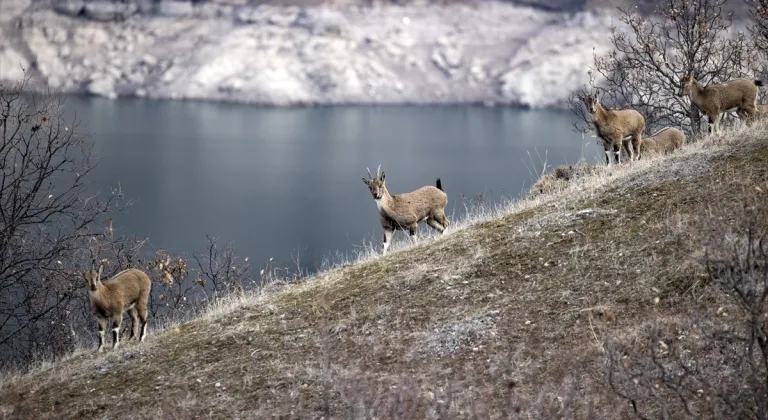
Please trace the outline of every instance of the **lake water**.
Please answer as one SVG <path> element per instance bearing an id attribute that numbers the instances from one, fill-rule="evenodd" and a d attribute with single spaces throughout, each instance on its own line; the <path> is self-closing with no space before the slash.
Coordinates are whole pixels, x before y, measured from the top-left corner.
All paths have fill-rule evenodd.
<path id="1" fill-rule="evenodd" d="M 298 259 L 304 268 L 312 270 L 331 253 L 352 251 L 366 241 L 381 241 L 381 230 L 374 202 L 362 180 L 368 166 L 373 172 L 381 163 L 391 193 L 407 192 L 441 178 L 449 199 L 446 212 L 450 218 L 461 217 L 464 207 L 461 196 L 473 197 L 482 192 L 486 200 L 523 194 L 534 180 L 533 172 L 541 172 L 545 157 L 549 167 L 578 161 L 582 156 L 593 162 L 600 154 L 591 137 L 584 138 L 570 129 L 574 118 L 565 111 L 538 111 L 470 106 L 432 107 L 400 106 L 376 107 L 330 107 L 291 109 L 272 109 L 234 104 L 69 97 L 66 103 L 67 113 L 76 113 L 81 130 L 89 133 L 101 158 L 93 185 L 105 192 L 119 183 L 128 197 L 136 200 L 129 212 L 114 219 L 115 233 L 147 235 L 153 247 L 189 254 L 206 249 L 206 234 L 235 243 L 239 256 L 248 257 L 256 269 L 272 256 L 278 263 Z M 394 242 L 407 239 L 402 232 L 396 234 Z"/>

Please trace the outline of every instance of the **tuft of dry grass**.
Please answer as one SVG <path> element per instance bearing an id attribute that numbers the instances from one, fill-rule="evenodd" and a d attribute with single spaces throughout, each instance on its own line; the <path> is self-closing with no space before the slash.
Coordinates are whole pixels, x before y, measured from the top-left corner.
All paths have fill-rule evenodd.
<path id="1" fill-rule="evenodd" d="M 553 172 L 544 174 L 538 179 L 530 189 L 528 193 L 528 197 L 533 197 L 544 194 L 550 195 L 563 190 L 571 181 L 576 183 L 589 176 L 594 175 L 601 171 L 604 171 L 604 167 L 587 164 L 578 164 L 576 165 L 562 165 L 555 168 Z"/>
<path id="2" fill-rule="evenodd" d="M 630 414 L 607 385 L 603 373 L 606 338 L 617 337 L 628 343 L 639 340 L 650 321 L 685 320 L 707 308 L 728 307 L 729 299 L 705 281 L 695 258 L 705 245 L 711 214 L 731 214 L 768 179 L 768 126 L 760 125 L 697 141 L 671 155 L 618 166 L 592 168 L 550 192 L 477 209 L 464 220 L 457 220 L 444 235 L 422 238 L 417 244 L 397 240 L 386 257 L 366 248 L 352 259 L 335 261 L 325 271 L 292 284 L 278 284 L 260 291 L 221 299 L 196 319 L 152 333 L 145 342 L 100 355 L 85 350 L 65 360 L 3 379 L 0 385 L 0 413 L 13 418 L 193 418 L 201 416 L 251 418 L 470 418 L 624 418 Z"/>

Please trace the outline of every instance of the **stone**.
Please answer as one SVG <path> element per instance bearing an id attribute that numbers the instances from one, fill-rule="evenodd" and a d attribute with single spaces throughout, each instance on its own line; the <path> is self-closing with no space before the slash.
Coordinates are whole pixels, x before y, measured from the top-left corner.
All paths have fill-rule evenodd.
<path id="1" fill-rule="evenodd" d="M 294 8 L 285 8 L 281 13 L 277 13 L 272 15 L 267 19 L 267 23 L 271 25 L 282 27 L 288 27 L 294 24 L 298 17 L 299 11 Z"/>
<path id="2" fill-rule="evenodd" d="M 126 80 L 130 83 L 137 85 L 143 84 L 145 81 L 145 76 L 140 72 L 131 72 L 125 76 Z"/>
<path id="3" fill-rule="evenodd" d="M 170 68 L 166 70 L 164 74 L 162 75 L 161 80 L 165 83 L 170 83 L 174 81 L 176 79 L 177 75 L 176 68 L 174 67 L 170 67 Z"/>
<path id="4" fill-rule="evenodd" d="M 245 84 L 243 80 L 239 78 L 233 78 L 226 81 L 219 86 L 218 90 L 223 93 L 234 93 L 241 92 Z"/>
<path id="5" fill-rule="evenodd" d="M 94 25 L 82 25 L 74 30 L 72 41 L 86 48 L 100 48 L 103 46 L 110 45 L 111 41 L 111 38 L 108 32 L 101 28 Z"/>
<path id="6" fill-rule="evenodd" d="M 177 1 L 163 1 L 156 4 L 155 11 L 158 15 L 169 17 L 185 17 L 189 16 L 193 14 L 193 7 L 191 2 Z"/>
<path id="7" fill-rule="evenodd" d="M 148 15 L 156 13 L 155 2 L 152 0 L 133 0 L 137 7 L 138 13 Z"/>
<path id="8" fill-rule="evenodd" d="M 53 3 L 53 7 L 54 11 L 58 13 L 74 17 L 79 16 L 85 12 L 85 2 L 82 0 L 59 0 Z"/>
<path id="9" fill-rule="evenodd" d="M 462 53 L 461 49 L 455 46 L 447 46 L 441 50 L 441 54 L 447 66 L 451 68 L 457 68 L 461 66 L 462 62 Z"/>
<path id="10" fill-rule="evenodd" d="M 346 18 L 342 14 L 337 11 L 323 8 L 315 8 L 311 9 L 302 9 L 298 14 L 293 25 L 304 28 L 314 35 L 325 35 L 340 36 L 346 33 L 346 29 L 348 25 Z"/>
<path id="11" fill-rule="evenodd" d="M 457 46 L 447 45 L 444 40 L 443 43 L 438 43 L 442 45 L 442 46 L 433 50 L 431 57 L 433 64 L 448 77 L 452 78 L 455 70 L 459 68 L 462 64 L 462 57 L 463 55 L 461 49 Z"/>
<path id="12" fill-rule="evenodd" d="M 262 13 L 256 8 L 248 6 L 242 6 L 235 9 L 233 13 L 235 22 L 241 24 L 251 24 L 260 23 L 264 21 L 265 19 Z"/>
<path id="13" fill-rule="evenodd" d="M 107 70 L 108 74 L 114 79 L 118 79 L 122 77 L 122 71 L 116 67 L 109 67 Z"/>
<path id="14" fill-rule="evenodd" d="M 483 83 L 489 78 L 484 67 L 485 63 L 479 60 L 473 60 L 469 69 L 469 73 L 472 79 L 473 80 L 478 83 Z"/>
<path id="15" fill-rule="evenodd" d="M 145 54 L 141 59 L 141 64 L 152 67 L 156 66 L 158 63 L 158 59 L 153 56 L 149 54 Z"/>
<path id="16" fill-rule="evenodd" d="M 85 16 L 92 20 L 103 21 L 120 21 L 124 20 L 137 12 L 139 7 L 134 3 L 117 3 L 97 1 L 98 2 L 89 2 L 85 4 Z"/>
<path id="17" fill-rule="evenodd" d="M 584 10 L 586 7 L 588 2 L 585 0 L 513 0 L 512 3 L 535 8 L 550 12 L 575 12 Z"/>
<path id="18" fill-rule="evenodd" d="M 25 70 L 29 70 L 29 62 L 20 54 L 14 50 L 8 47 L 0 47 L 0 81 L 6 81 L 17 82 L 22 80 L 25 74 Z"/>
<path id="19" fill-rule="evenodd" d="M 194 16 L 203 19 L 214 19 L 219 18 L 234 19 L 233 6 L 206 2 L 204 3 L 200 3 L 194 6 Z"/>
<path id="20" fill-rule="evenodd" d="M 112 99 L 118 98 L 115 90 L 114 81 L 106 75 L 97 75 L 90 81 L 87 88 L 87 92 L 93 95 L 100 96 Z"/>

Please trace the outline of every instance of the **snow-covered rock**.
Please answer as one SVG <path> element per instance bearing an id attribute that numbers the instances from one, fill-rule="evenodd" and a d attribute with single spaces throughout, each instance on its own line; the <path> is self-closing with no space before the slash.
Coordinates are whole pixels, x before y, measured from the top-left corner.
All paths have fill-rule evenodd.
<path id="1" fill-rule="evenodd" d="M 117 94 L 115 91 L 115 84 L 113 79 L 108 75 L 97 75 L 88 83 L 87 88 L 87 92 L 94 95 L 101 96 L 112 99 L 117 98 Z"/>

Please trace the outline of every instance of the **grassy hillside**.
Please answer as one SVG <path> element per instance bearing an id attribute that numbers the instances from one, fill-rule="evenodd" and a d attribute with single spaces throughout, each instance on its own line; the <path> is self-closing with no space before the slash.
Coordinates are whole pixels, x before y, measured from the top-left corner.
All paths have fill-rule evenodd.
<path id="1" fill-rule="evenodd" d="M 563 417 L 572 411 L 584 418 L 625 418 L 630 406 L 617 398 L 605 383 L 605 341 L 612 337 L 629 345 L 644 347 L 643 335 L 655 324 L 676 328 L 703 313 L 712 317 L 735 312 L 735 303 L 709 283 L 699 262 L 713 225 L 743 218 L 744 200 L 753 200 L 768 188 L 768 127 L 699 142 L 668 158 L 601 170 L 572 184 L 566 190 L 490 211 L 438 238 L 324 273 L 294 285 L 273 288 L 259 295 L 225 301 L 200 319 L 151 334 L 147 342 L 98 356 L 88 348 L 64 361 L 41 367 L 30 374 L 5 378 L 0 387 L 0 413 L 7 418 L 367 418 L 487 418 Z"/>

